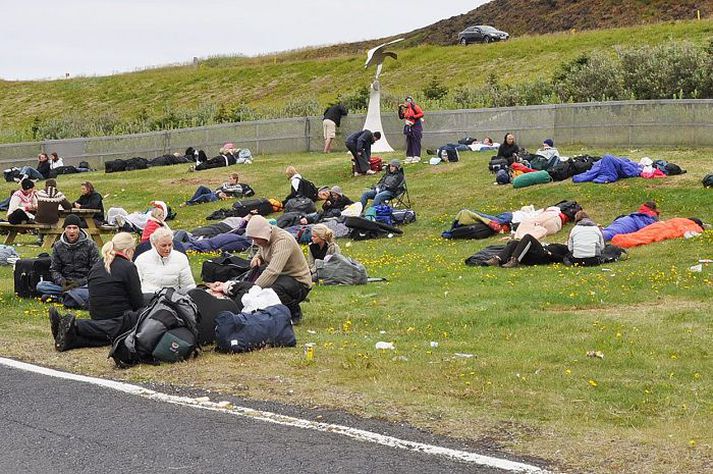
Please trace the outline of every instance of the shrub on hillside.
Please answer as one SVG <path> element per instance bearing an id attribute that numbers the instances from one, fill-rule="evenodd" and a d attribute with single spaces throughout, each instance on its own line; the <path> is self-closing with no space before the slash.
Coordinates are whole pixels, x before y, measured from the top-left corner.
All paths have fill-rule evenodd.
<path id="1" fill-rule="evenodd" d="M 431 100 L 439 100 L 445 97 L 448 93 L 448 88 L 441 83 L 441 82 L 434 78 L 428 84 L 423 90 L 424 98 Z"/>
<path id="2" fill-rule="evenodd" d="M 343 93 L 338 96 L 339 101 L 352 113 L 356 113 L 366 111 L 368 104 L 370 94 L 369 87 L 364 86 L 354 91 Z"/>
<path id="3" fill-rule="evenodd" d="M 617 59 L 602 53 L 596 53 L 589 55 L 583 55 L 560 66 L 553 80 L 553 87 L 561 102 L 582 102 L 593 101 L 616 100 L 625 98 L 625 90 L 621 65 Z"/>

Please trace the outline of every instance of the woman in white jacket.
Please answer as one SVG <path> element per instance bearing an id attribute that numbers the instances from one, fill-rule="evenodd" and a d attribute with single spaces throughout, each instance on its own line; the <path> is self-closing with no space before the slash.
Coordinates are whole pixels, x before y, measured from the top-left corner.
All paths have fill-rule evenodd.
<path id="1" fill-rule="evenodd" d="M 173 288 L 183 294 L 196 287 L 188 259 L 186 255 L 173 249 L 173 232 L 166 228 L 159 228 L 151 234 L 150 241 L 152 246 L 151 250 L 143 253 L 136 258 L 135 264 L 137 268 L 142 288 L 143 294 L 152 294 L 164 288 Z"/>

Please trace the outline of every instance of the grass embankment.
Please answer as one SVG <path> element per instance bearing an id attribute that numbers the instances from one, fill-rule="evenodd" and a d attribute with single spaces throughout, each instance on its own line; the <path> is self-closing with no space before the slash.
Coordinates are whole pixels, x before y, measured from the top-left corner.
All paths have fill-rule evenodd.
<path id="1" fill-rule="evenodd" d="M 118 370 L 106 359 L 107 349 L 87 349 L 58 354 L 52 348 L 46 305 L 13 297 L 11 268 L 0 268 L 0 354 L 71 371 L 136 382 L 156 381 L 296 404 L 340 408 L 365 416 L 408 422 L 428 430 L 545 458 L 570 471 L 607 472 L 703 472 L 713 461 L 711 329 L 709 318 L 713 314 L 711 266 L 696 274 L 688 270 L 700 258 L 711 258 L 712 232 L 691 240 L 676 240 L 631 250 L 629 260 L 597 268 L 546 267 L 507 269 L 465 267 L 463 259 L 495 241 L 445 241 L 439 236 L 459 209 L 465 207 L 493 213 L 530 204 L 546 207 L 563 199 L 577 199 L 598 223 L 607 223 L 620 214 L 634 211 L 643 200 L 656 199 L 665 218 L 696 215 L 713 220 L 713 202 L 699 180 L 709 170 L 711 150 L 631 150 L 632 159 L 647 156 L 666 158 L 689 170 L 686 175 L 658 180 L 631 179 L 608 185 L 556 183 L 518 190 L 494 186 L 486 168 L 488 154 L 464 154 L 460 163 L 440 166 L 409 165 L 406 172 L 419 221 L 406 227 L 402 238 L 340 244 L 344 252 L 367 265 L 370 275 L 387 277 L 389 282 L 356 287 L 316 287 L 304 307 L 305 321 L 296 330 L 300 347 L 229 356 L 208 352 L 190 363 Z M 90 178 L 107 197 L 106 207 L 144 208 L 149 200 L 160 197 L 175 206 L 190 195 L 197 185 L 221 183 L 225 170 L 190 173 L 182 166 L 109 175 L 100 173 L 62 177 L 60 186 L 72 196 L 80 181 Z M 342 153 L 262 157 L 239 170 L 260 195 L 282 197 L 288 186 L 281 172 L 290 162 L 318 184 L 340 184 L 352 199 L 373 179 L 349 177 L 346 157 Z M 194 228 L 221 203 L 179 209 L 173 229 Z M 301 344 L 316 342 L 315 364 L 305 364 Z M 394 342 L 396 351 L 376 351 L 373 345 L 381 340 Z M 190 256 L 196 277 L 206 256 Z M 26 245 L 18 248 L 26 256 L 38 254 L 38 248 Z M 550 241 L 564 242 L 571 225 Z M 589 350 L 603 351 L 604 359 L 586 357 Z"/>
<path id="2" fill-rule="evenodd" d="M 244 110 L 243 121 L 258 117 L 297 116 L 320 113 L 322 107 L 339 96 L 353 96 L 370 83 L 374 71 L 363 69 L 364 54 L 340 53 L 339 46 L 322 50 L 297 51 L 257 58 L 230 57 L 206 59 L 196 68 L 192 66 L 169 67 L 104 77 L 84 77 L 52 81 L 0 82 L 0 142 L 24 141 L 47 137 L 130 133 L 238 120 L 236 110 Z M 503 43 L 471 46 L 424 46 L 399 49 L 399 61 L 389 61 L 382 79 L 385 93 L 384 106 L 392 110 L 396 99 L 411 93 L 430 110 L 461 107 L 456 98 L 457 90 L 482 86 L 494 72 L 503 84 L 530 83 L 537 79 L 550 80 L 561 64 L 593 51 L 610 51 L 616 46 L 657 45 L 675 40 L 688 40 L 699 45 L 707 43 L 713 30 L 713 22 L 706 20 L 607 30 L 518 37 Z M 450 92 L 446 97 L 435 101 L 425 100 L 422 91 L 434 80 Z M 32 133 L 34 119 L 39 119 L 39 137 Z M 57 124 L 47 125 L 50 119 L 58 119 Z"/>

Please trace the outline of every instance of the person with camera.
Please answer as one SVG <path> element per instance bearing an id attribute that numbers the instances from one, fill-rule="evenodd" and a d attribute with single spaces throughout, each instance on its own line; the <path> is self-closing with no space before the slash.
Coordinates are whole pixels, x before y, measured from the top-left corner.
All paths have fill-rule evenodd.
<path id="1" fill-rule="evenodd" d="M 411 96 L 407 96 L 404 102 L 399 105 L 399 118 L 404 121 L 404 127 L 403 132 L 406 138 L 406 156 L 405 163 L 415 163 L 420 162 L 421 147 L 421 143 L 423 132 L 423 121 L 424 113 L 421 107 L 415 103 Z"/>

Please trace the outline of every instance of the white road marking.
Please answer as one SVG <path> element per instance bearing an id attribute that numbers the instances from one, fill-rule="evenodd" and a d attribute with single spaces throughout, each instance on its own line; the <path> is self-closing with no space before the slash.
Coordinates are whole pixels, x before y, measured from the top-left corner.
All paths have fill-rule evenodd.
<path id="1" fill-rule="evenodd" d="M 0 365 L 48 376 L 95 385 L 157 401 L 246 417 L 266 422 L 342 435 L 353 439 L 426 454 L 445 457 L 457 461 L 515 472 L 532 473 L 545 473 L 549 472 L 536 466 L 449 448 L 411 441 L 346 426 L 312 421 L 265 411 L 213 402 L 200 398 L 181 397 L 162 393 L 131 384 L 69 373 L 0 357 Z"/>

